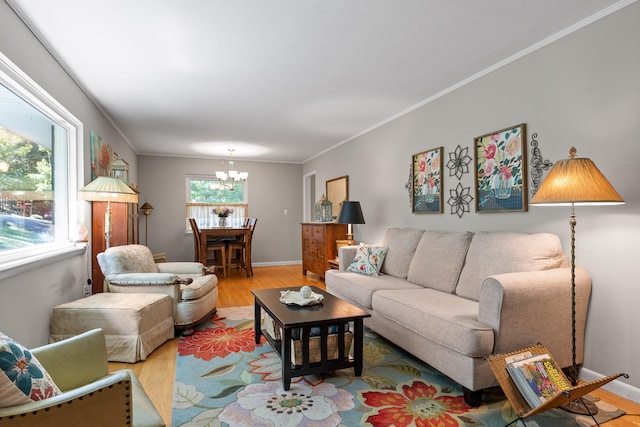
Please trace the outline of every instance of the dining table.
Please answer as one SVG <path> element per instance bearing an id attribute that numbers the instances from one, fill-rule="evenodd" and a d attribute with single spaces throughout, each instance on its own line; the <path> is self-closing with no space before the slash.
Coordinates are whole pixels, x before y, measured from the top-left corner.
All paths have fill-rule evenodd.
<path id="1" fill-rule="evenodd" d="M 201 263 L 206 264 L 207 254 L 207 239 L 212 239 L 221 240 L 227 238 L 239 238 L 244 240 L 245 244 L 245 269 L 246 277 L 252 276 L 251 259 L 251 228 L 247 225 L 247 221 L 240 219 L 232 219 L 227 221 L 225 225 L 220 225 L 218 221 L 209 221 L 198 222 L 198 226 L 200 231 L 200 239 L 199 258 Z"/>

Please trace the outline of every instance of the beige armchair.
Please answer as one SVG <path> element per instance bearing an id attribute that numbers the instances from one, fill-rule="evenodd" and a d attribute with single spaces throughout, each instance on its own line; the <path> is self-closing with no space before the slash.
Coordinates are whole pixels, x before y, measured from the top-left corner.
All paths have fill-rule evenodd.
<path id="1" fill-rule="evenodd" d="M 175 328 L 185 335 L 193 334 L 193 326 L 205 320 L 215 312 L 218 298 L 217 277 L 209 272 L 200 262 L 175 262 L 155 263 L 153 256 L 149 248 L 143 245 L 126 245 L 112 247 L 96 256 L 103 274 L 108 283 L 109 292 L 118 293 L 160 293 L 169 295 L 173 299 Z"/>
<path id="2" fill-rule="evenodd" d="M 0 408 L 0 426 L 84 426 L 89 425 L 97 427 L 130 426 L 166 426 L 133 371 L 128 368 L 108 374 L 107 353 L 104 334 L 101 329 L 95 329 L 74 337 L 30 350 L 48 372 L 62 393 L 50 398 L 10 407 Z"/>

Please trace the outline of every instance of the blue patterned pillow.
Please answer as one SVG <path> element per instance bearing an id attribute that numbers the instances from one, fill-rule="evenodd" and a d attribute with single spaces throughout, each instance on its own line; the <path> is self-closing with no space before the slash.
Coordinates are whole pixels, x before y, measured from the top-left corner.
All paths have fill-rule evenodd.
<path id="1" fill-rule="evenodd" d="M 362 244 L 360 244 L 357 249 L 356 254 L 352 262 L 346 269 L 347 271 L 374 276 L 378 276 L 380 270 L 383 264 L 385 258 L 388 251 L 388 247 L 380 246 L 373 246 Z"/>
<path id="2" fill-rule="evenodd" d="M 0 407 L 8 407 L 52 397 L 62 393 L 45 369 L 31 352 L 4 334 L 0 333 Z"/>

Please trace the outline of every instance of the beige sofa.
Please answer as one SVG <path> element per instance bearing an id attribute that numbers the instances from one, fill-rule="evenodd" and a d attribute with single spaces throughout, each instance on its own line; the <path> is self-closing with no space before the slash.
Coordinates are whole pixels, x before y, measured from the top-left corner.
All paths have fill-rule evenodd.
<path id="1" fill-rule="evenodd" d="M 397 228 L 388 228 L 381 245 L 389 248 L 378 277 L 345 271 L 356 253 L 356 246 L 339 248 L 340 270 L 327 270 L 325 280 L 327 291 L 372 313 L 365 325 L 448 376 L 463 386 L 466 402 L 477 407 L 484 389 L 498 384 L 486 360 L 488 356 L 517 350 L 539 343 L 544 344 L 563 367 L 572 366 L 571 309 L 571 270 L 557 235 L 542 233 L 531 234 L 504 232 L 444 232 Z M 584 269 L 576 267 L 576 348 L 578 365 L 583 361 L 585 323 L 592 281 Z"/>

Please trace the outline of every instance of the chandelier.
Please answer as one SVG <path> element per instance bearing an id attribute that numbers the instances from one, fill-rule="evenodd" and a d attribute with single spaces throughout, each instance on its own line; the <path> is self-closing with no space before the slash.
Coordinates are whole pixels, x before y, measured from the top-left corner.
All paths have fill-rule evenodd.
<path id="1" fill-rule="evenodd" d="M 228 162 L 228 172 L 220 171 L 216 171 L 216 177 L 219 181 L 223 188 L 227 188 L 231 191 L 235 191 L 235 185 L 240 181 L 244 182 L 248 177 L 248 172 L 238 172 L 237 170 L 233 170 L 234 163 L 232 159 L 234 149 L 227 149 L 230 153 L 230 159 Z"/>

